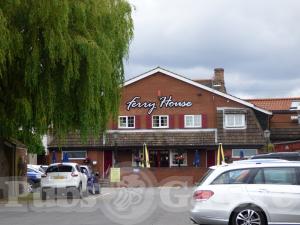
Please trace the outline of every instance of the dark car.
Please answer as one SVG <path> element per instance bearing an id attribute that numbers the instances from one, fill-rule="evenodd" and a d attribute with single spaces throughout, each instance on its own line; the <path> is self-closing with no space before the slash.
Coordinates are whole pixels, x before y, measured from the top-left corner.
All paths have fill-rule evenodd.
<path id="1" fill-rule="evenodd" d="M 98 176 L 99 176 L 98 173 L 94 173 L 91 168 L 90 166 L 85 165 L 81 165 L 80 168 L 81 168 L 81 172 L 85 174 L 87 177 L 87 188 L 89 192 L 90 193 L 94 195 L 96 194 L 100 194 L 100 186 Z"/>
<path id="2" fill-rule="evenodd" d="M 251 159 L 281 159 L 291 161 L 300 161 L 300 152 L 277 152 L 275 153 L 259 154 L 251 157 Z"/>

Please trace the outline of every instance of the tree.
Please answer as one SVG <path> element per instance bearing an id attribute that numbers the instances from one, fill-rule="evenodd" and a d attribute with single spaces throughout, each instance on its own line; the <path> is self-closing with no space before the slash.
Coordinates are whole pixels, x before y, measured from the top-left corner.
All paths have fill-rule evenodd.
<path id="1" fill-rule="evenodd" d="M 46 133 L 49 127 L 53 128 L 59 136 L 78 129 L 82 135 L 96 134 L 105 130 L 108 121 L 112 115 L 117 115 L 120 96 L 120 86 L 124 80 L 123 60 L 127 57 L 129 45 L 133 35 L 133 22 L 131 16 L 131 5 L 125 0 L 0 0 L 0 137 L 17 137 L 29 143 L 34 139 Z"/>

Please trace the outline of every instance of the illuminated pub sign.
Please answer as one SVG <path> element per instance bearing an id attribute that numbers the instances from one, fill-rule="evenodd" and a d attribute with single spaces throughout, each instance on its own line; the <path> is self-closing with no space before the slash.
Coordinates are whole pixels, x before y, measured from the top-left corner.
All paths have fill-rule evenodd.
<path id="1" fill-rule="evenodd" d="M 148 109 L 148 114 L 150 115 L 155 109 L 160 108 L 187 108 L 192 106 L 192 102 L 190 101 L 174 101 L 171 95 L 169 96 L 163 96 L 159 98 L 159 103 L 155 102 L 147 101 L 141 101 L 141 97 L 137 96 L 133 97 L 130 101 L 126 102 L 127 108 L 125 108 L 129 111 L 132 109 L 137 108 L 141 108 Z"/>

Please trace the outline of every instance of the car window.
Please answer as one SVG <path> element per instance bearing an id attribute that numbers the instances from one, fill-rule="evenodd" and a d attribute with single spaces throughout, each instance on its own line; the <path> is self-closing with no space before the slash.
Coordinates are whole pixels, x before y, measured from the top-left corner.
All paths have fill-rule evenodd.
<path id="1" fill-rule="evenodd" d="M 34 172 L 32 169 L 28 168 L 27 171 L 28 172 Z"/>
<path id="2" fill-rule="evenodd" d="M 203 184 L 207 178 L 211 175 L 214 170 L 215 169 L 209 169 L 202 177 L 200 180 L 197 184 L 199 186 Z"/>
<path id="3" fill-rule="evenodd" d="M 240 170 L 236 170 L 228 171 L 222 174 L 214 180 L 212 184 L 241 184 L 248 183 L 250 179 L 251 175 L 251 169 L 238 169 Z"/>
<path id="4" fill-rule="evenodd" d="M 264 172 L 265 184 L 278 184 L 295 185 L 297 184 L 296 169 L 297 168 L 263 168 Z"/>
<path id="5" fill-rule="evenodd" d="M 253 182 L 251 183 L 256 184 L 264 184 L 264 177 L 263 170 L 261 169 L 259 169 L 255 176 L 254 175 Z"/>
<path id="6" fill-rule="evenodd" d="M 62 165 L 58 166 L 56 165 L 54 166 L 50 166 L 47 170 L 46 172 L 48 173 L 59 172 L 73 172 L 73 167 L 68 165 Z"/>

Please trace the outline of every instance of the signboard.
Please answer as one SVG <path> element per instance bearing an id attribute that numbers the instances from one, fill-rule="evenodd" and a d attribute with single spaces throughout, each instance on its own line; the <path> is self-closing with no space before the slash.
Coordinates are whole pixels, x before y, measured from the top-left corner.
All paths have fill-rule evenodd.
<path id="1" fill-rule="evenodd" d="M 126 109 L 129 111 L 132 109 L 137 108 L 141 108 L 148 109 L 148 114 L 150 115 L 155 109 L 160 108 L 185 108 L 190 107 L 193 105 L 191 101 L 175 101 L 171 95 L 169 96 L 163 96 L 159 98 L 159 102 L 157 105 L 157 102 L 145 101 L 141 101 L 141 97 L 137 96 L 133 97 L 131 100 L 126 103 L 127 107 Z"/>
<path id="2" fill-rule="evenodd" d="M 110 182 L 120 182 L 121 177 L 120 168 L 111 168 L 110 171 Z"/>

